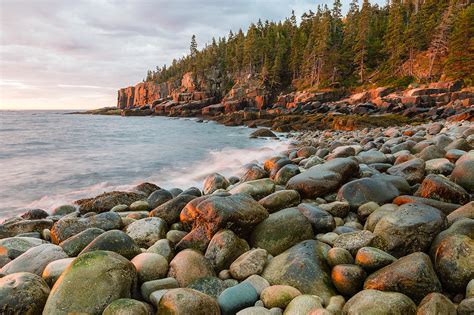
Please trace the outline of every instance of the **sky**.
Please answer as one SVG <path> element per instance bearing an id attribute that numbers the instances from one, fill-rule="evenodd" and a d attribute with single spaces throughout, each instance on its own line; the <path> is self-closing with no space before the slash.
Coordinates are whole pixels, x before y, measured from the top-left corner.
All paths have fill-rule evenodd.
<path id="1" fill-rule="evenodd" d="M 0 109 L 89 109 L 116 105 L 118 88 L 134 85 L 142 80 L 149 69 L 153 69 L 158 65 L 168 64 L 188 53 L 191 36 L 195 33 L 200 49 L 214 37 L 226 36 L 230 30 L 246 29 L 250 23 L 260 19 L 278 21 L 288 17 L 294 9 L 297 16 L 311 9 L 315 11 L 318 4 L 333 5 L 331 0 L 44 0 L 0 0 Z M 349 0 L 342 0 L 344 13 L 348 8 Z M 384 0 L 370 1 L 384 4 Z"/>

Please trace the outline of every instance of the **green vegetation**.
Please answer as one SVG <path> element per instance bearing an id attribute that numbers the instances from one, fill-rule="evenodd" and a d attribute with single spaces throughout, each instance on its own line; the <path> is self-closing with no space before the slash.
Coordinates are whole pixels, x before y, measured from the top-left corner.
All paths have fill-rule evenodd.
<path id="1" fill-rule="evenodd" d="M 341 0 L 335 0 L 331 9 L 326 6 L 319 6 L 314 10 L 303 14 L 299 24 L 293 12 L 290 17 L 281 22 L 261 21 L 250 25 L 246 33 L 240 30 L 236 33 L 230 32 L 227 37 L 216 39 L 199 51 L 197 47 L 196 36 L 192 37 L 189 55 L 148 73 L 145 81 L 163 82 L 180 76 L 192 70 L 194 78 L 217 77 L 226 92 L 238 78 L 251 74 L 258 77 L 268 90 L 276 94 L 292 87 L 298 89 L 322 89 L 342 86 L 352 88 L 377 84 L 389 84 L 400 88 L 412 82 L 438 80 L 443 73 L 450 79 L 463 79 L 469 84 L 473 83 L 474 64 L 473 60 L 474 50 L 473 34 L 474 6 L 469 0 L 391 0 L 390 4 L 382 7 L 364 0 L 360 8 L 357 0 L 351 0 L 349 11 L 344 18 L 341 13 Z M 434 71 L 444 67 L 445 71 Z"/>

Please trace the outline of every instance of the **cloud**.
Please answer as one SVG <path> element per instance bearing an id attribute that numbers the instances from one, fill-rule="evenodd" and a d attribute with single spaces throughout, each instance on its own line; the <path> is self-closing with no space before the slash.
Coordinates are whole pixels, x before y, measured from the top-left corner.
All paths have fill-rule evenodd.
<path id="1" fill-rule="evenodd" d="M 0 108 L 92 108 L 102 106 L 114 106 L 116 102 L 116 89 L 142 81 L 148 69 L 153 69 L 158 65 L 168 64 L 187 53 L 192 34 L 196 34 L 200 48 L 215 38 L 226 36 L 230 30 L 246 29 L 249 24 L 258 20 L 280 20 L 288 16 L 293 8 L 298 16 L 310 9 L 315 10 L 317 3 L 330 5 L 332 1 L 320 0 L 178 0 L 174 1 L 151 0 L 1 0 L 0 5 L 0 82 Z M 90 89 L 97 93 L 91 95 Z"/>

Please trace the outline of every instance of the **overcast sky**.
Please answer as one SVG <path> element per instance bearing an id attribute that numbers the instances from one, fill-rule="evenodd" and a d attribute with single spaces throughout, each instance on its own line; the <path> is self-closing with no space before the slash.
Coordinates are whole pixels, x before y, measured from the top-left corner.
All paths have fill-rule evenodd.
<path id="1" fill-rule="evenodd" d="M 259 18 L 277 21 L 286 18 L 294 8 L 297 16 L 310 9 L 316 10 L 317 4 L 332 4 L 332 0 L 142 0 L 0 0 L 0 109 L 68 109 L 93 108 L 116 105 L 117 89 L 135 84 L 143 79 L 148 69 L 154 69 L 156 65 L 169 64 L 173 58 L 179 58 L 188 52 L 191 35 L 195 33 L 200 48 L 213 37 L 226 36 L 230 30 L 245 29 L 252 22 L 256 22 Z M 342 0 L 345 12 L 350 0 Z M 372 1 L 384 4 L 384 0 Z"/>

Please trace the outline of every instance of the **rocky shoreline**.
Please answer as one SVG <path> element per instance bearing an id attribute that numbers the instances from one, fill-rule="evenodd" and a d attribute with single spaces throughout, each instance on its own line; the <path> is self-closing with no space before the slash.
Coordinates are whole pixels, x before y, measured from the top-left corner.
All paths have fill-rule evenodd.
<path id="1" fill-rule="evenodd" d="M 474 123 L 461 119 L 422 123 L 433 115 L 427 114 L 416 124 L 407 125 L 405 120 L 389 128 L 372 116 L 373 126 L 343 124 L 335 130 L 321 130 L 327 125 L 294 134 L 295 146 L 267 160 L 243 166 L 242 175 L 227 177 L 213 173 L 205 179 L 202 190 L 195 187 L 165 190 L 152 183 L 144 183 L 127 192 L 111 192 L 58 207 L 49 213 L 42 209 L 32 209 L 17 217 L 5 220 L 0 227 L 0 314 L 65 314 L 72 313 L 105 314 L 370 314 L 472 314 L 474 309 Z M 301 112 L 301 120 L 313 115 L 340 117 L 342 108 L 335 104 L 320 104 L 316 106 L 337 106 L 324 113 Z M 256 129 L 254 136 L 273 136 L 269 129 Z M 439 120 L 448 111 L 447 107 L 435 114 Z M 265 126 L 254 117 L 243 121 Z M 255 111 L 241 111 L 238 115 L 251 117 Z M 287 125 L 296 126 L 299 122 L 289 119 Z M 288 116 L 298 116 L 298 108 Z M 281 112 L 274 119 L 285 117 Z"/>

